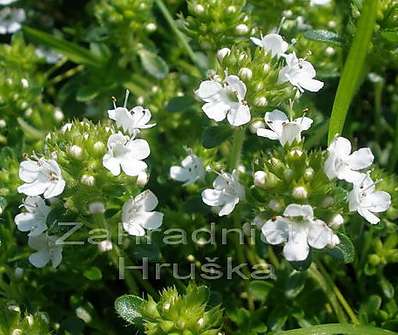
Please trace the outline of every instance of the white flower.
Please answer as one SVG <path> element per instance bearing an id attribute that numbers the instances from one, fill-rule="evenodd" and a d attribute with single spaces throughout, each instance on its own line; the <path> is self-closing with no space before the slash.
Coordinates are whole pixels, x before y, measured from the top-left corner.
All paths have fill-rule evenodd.
<path id="1" fill-rule="evenodd" d="M 27 212 L 17 214 L 14 220 L 17 226 L 18 230 L 25 232 L 29 232 L 28 236 L 37 236 L 41 234 L 47 229 L 46 221 L 51 208 L 47 206 L 42 198 L 38 196 L 28 197 L 24 201 L 23 205 Z"/>
<path id="2" fill-rule="evenodd" d="M 170 169 L 170 177 L 175 180 L 180 182 L 184 182 L 184 185 L 188 185 L 194 183 L 198 180 L 203 179 L 205 175 L 205 171 L 202 162 L 199 157 L 193 154 L 189 154 L 181 163 L 181 166 L 172 166 Z"/>
<path id="3" fill-rule="evenodd" d="M 141 106 L 136 106 L 129 111 L 126 107 L 118 107 L 112 110 L 108 110 L 108 114 L 109 118 L 115 121 L 117 125 L 134 137 L 139 133 L 141 129 L 146 129 L 155 126 L 155 124 L 148 124 L 151 118 L 151 112 Z"/>
<path id="4" fill-rule="evenodd" d="M 349 193 L 348 197 L 349 203 L 349 211 L 356 211 L 369 222 L 372 224 L 376 224 L 380 222 L 380 219 L 373 213 L 378 213 L 386 211 L 390 207 L 391 203 L 391 197 L 389 193 L 382 191 L 376 191 L 374 182 L 369 176 L 365 175 L 361 182 L 354 184 L 353 190 Z"/>
<path id="5" fill-rule="evenodd" d="M 247 91 L 246 86 L 236 75 L 230 75 L 225 78 L 223 85 L 215 80 L 208 80 L 204 81 L 200 84 L 199 89 L 195 91 L 196 95 L 205 102 L 205 103 L 202 109 L 209 118 L 218 122 L 223 120 L 227 117 L 230 124 L 234 126 L 240 126 L 249 122 L 251 118 L 250 109 L 244 101 L 245 96 Z"/>
<path id="6" fill-rule="evenodd" d="M 272 140 L 278 140 L 284 146 L 286 143 L 291 144 L 295 141 L 300 142 L 301 140 L 301 132 L 309 129 L 313 121 L 313 120 L 307 117 L 301 117 L 294 120 L 290 122 L 285 113 L 279 110 L 274 110 L 274 111 L 266 113 L 264 119 L 266 124 L 271 129 L 261 128 L 257 128 L 257 135 L 259 136 L 268 138 Z"/>
<path id="7" fill-rule="evenodd" d="M 260 39 L 253 37 L 250 38 L 253 43 L 262 48 L 267 52 L 271 54 L 272 57 L 276 57 L 275 56 L 279 57 L 285 53 L 287 51 L 288 47 L 288 43 L 285 41 L 283 39 L 279 34 L 274 33 L 270 33 L 265 36 L 260 38 Z"/>
<path id="8" fill-rule="evenodd" d="M 307 90 L 313 92 L 317 92 L 323 87 L 324 83 L 318 80 L 314 79 L 316 72 L 314 68 L 311 63 L 302 59 L 298 59 L 294 53 L 285 56 L 286 61 L 287 65 L 280 70 L 278 78 L 278 82 L 281 83 L 290 82 L 292 85 L 297 87 L 300 92 Z"/>
<path id="9" fill-rule="evenodd" d="M 329 179 L 337 178 L 338 179 L 353 183 L 363 178 L 364 174 L 358 171 L 368 167 L 373 163 L 374 157 L 370 149 L 368 148 L 362 148 L 351 153 L 352 148 L 349 140 L 343 137 L 337 137 L 330 145 L 328 148 L 329 155 L 325 162 L 324 170 Z"/>
<path id="10" fill-rule="evenodd" d="M 25 20 L 26 16 L 25 12 L 23 9 L 19 9 L 15 8 L 6 7 L 1 10 L 0 11 L 0 34 L 11 34 L 21 29 L 21 23 Z"/>
<path id="11" fill-rule="evenodd" d="M 17 1 L 18 0 L 0 0 L 0 5 L 8 5 Z"/>
<path id="12" fill-rule="evenodd" d="M 118 176 L 122 169 L 128 176 L 137 176 L 148 167 L 147 165 L 143 160 L 150 155 L 150 149 L 146 140 L 142 139 L 130 139 L 119 132 L 119 133 L 111 135 L 108 140 L 108 152 L 103 156 L 103 163 L 104 167 L 111 171 L 112 175 Z"/>
<path id="13" fill-rule="evenodd" d="M 50 49 L 48 49 L 44 47 L 37 47 L 35 51 L 35 52 L 38 57 L 42 58 L 49 64 L 55 64 L 60 60 L 62 59 L 62 55 Z"/>
<path id="14" fill-rule="evenodd" d="M 222 62 L 224 58 L 230 54 L 231 50 L 228 48 L 223 48 L 217 51 L 217 57 L 220 62 Z"/>
<path id="15" fill-rule="evenodd" d="M 218 207 L 217 210 L 219 216 L 229 215 L 233 211 L 235 207 L 239 202 L 245 198 L 245 191 L 243 186 L 239 182 L 238 178 L 238 174 L 235 169 L 232 174 L 224 172 L 219 175 L 213 182 L 213 189 L 205 189 L 202 193 L 202 199 L 204 203 L 210 206 Z"/>
<path id="16" fill-rule="evenodd" d="M 311 6 L 318 5 L 327 5 L 331 3 L 331 0 L 311 0 L 310 3 Z"/>
<path id="17" fill-rule="evenodd" d="M 142 236 L 145 234 L 145 230 L 151 230 L 159 228 L 161 226 L 163 219 L 163 213 L 155 211 L 152 211 L 158 206 L 158 200 L 151 190 L 146 190 L 138 195 L 134 198 L 127 201 L 124 205 L 122 211 L 122 219 L 123 227 L 128 234 L 136 236 Z"/>
<path id="18" fill-rule="evenodd" d="M 288 261 L 304 261 L 308 256 L 311 247 L 317 249 L 322 249 L 326 247 L 333 247 L 340 242 L 338 236 L 328 227 L 326 223 L 321 220 L 314 218 L 312 206 L 306 205 L 291 204 L 286 207 L 283 215 L 267 221 L 262 227 L 262 232 L 268 243 L 275 245 L 285 243 L 283 254 Z"/>
<path id="19" fill-rule="evenodd" d="M 51 261 L 53 268 L 58 267 L 62 260 L 62 245 L 57 245 L 56 242 L 59 238 L 56 236 L 50 236 L 46 234 L 43 234 L 38 236 L 30 236 L 28 241 L 28 245 L 33 249 L 37 251 L 30 255 L 29 260 L 32 265 L 38 268 L 44 267 L 47 263 Z"/>
<path id="20" fill-rule="evenodd" d="M 64 190 L 65 184 L 60 167 L 55 160 L 38 159 L 37 161 L 29 160 L 21 162 L 19 172 L 20 179 L 26 183 L 18 187 L 18 192 L 30 196 L 37 196 L 43 194 L 44 198 L 48 199 L 60 195 Z"/>

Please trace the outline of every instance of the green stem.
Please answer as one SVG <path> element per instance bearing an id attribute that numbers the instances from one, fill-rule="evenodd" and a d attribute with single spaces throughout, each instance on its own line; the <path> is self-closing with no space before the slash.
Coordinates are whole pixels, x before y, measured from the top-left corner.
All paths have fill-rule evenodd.
<path id="1" fill-rule="evenodd" d="M 177 25 L 166 6 L 165 5 L 162 0 L 155 0 L 155 2 L 158 7 L 162 13 L 164 17 L 169 24 L 172 30 L 176 36 L 181 45 L 185 50 L 191 59 L 194 64 L 200 69 L 202 69 L 202 67 L 199 61 L 198 60 L 196 55 L 190 46 L 187 40 L 185 35 L 178 29 Z"/>
<path id="2" fill-rule="evenodd" d="M 342 307 L 343 307 L 347 314 L 350 318 L 353 324 L 359 324 L 359 321 L 351 307 L 348 303 L 347 301 L 326 270 L 322 265 L 322 264 L 318 263 L 318 267 L 320 272 L 323 276 L 327 282 L 330 287 L 331 287 Z"/>
<path id="3" fill-rule="evenodd" d="M 276 335 L 331 335 L 335 334 L 356 335 L 393 335 L 397 333 L 390 331 L 370 326 L 364 326 L 345 324 L 340 324 L 328 324 L 306 327 L 306 328 L 284 331 L 276 333 Z"/>
<path id="4" fill-rule="evenodd" d="M 326 280 L 318 270 L 314 263 L 312 264 L 308 271 L 309 275 L 316 281 L 325 294 L 333 308 L 335 312 L 337 319 L 340 323 L 346 323 L 347 321 L 346 316 L 339 303 L 335 294 L 331 288 Z"/>
<path id="5" fill-rule="evenodd" d="M 384 83 L 384 80 L 381 79 L 376 81 L 374 95 L 375 93 L 375 125 L 376 139 L 380 139 L 380 132 L 382 129 L 382 95 Z"/>
<path id="6" fill-rule="evenodd" d="M 331 143 L 337 134 L 341 134 L 343 129 L 348 110 L 356 90 L 360 86 L 361 77 L 370 43 L 374 29 L 377 13 L 378 0 L 364 0 L 362 11 L 358 24 L 355 36 L 346 61 L 344 67 L 337 91 L 334 103 L 329 126 L 328 143 Z"/>
<path id="7" fill-rule="evenodd" d="M 229 158 L 228 167 L 230 171 L 231 172 L 239 166 L 241 153 L 245 136 L 245 132 L 246 128 L 245 127 L 241 127 L 236 129 L 234 135 L 231 149 Z"/>

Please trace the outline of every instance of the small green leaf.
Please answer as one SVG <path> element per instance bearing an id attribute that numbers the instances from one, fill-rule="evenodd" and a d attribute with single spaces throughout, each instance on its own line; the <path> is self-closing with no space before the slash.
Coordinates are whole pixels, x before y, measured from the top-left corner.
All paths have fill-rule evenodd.
<path id="1" fill-rule="evenodd" d="M 232 135 L 232 130 L 230 127 L 224 126 L 212 126 L 205 129 L 202 136 L 202 145 L 207 149 L 213 148 L 223 143 L 226 139 Z"/>
<path id="2" fill-rule="evenodd" d="M 292 272 L 289 276 L 289 277 L 286 284 L 285 295 L 287 298 L 292 299 L 298 296 L 304 288 L 305 282 L 307 277 L 307 273 L 305 272 Z"/>
<path id="3" fill-rule="evenodd" d="M 304 271 L 308 269 L 312 263 L 312 256 L 311 251 L 310 253 L 306 260 L 302 261 L 291 261 L 289 262 L 292 267 L 297 271 Z"/>
<path id="4" fill-rule="evenodd" d="M 94 266 L 84 271 L 83 276 L 92 281 L 97 281 L 102 279 L 102 274 L 101 270 L 97 267 Z"/>
<path id="5" fill-rule="evenodd" d="M 250 282 L 248 290 L 256 300 L 262 300 L 264 301 L 267 297 L 273 286 L 272 284 L 266 281 L 259 280 L 255 280 L 251 282 Z"/>
<path id="6" fill-rule="evenodd" d="M 393 43 L 398 43 L 398 30 L 384 30 L 386 31 L 382 31 L 380 34 L 381 37 L 388 42 Z"/>
<path id="7" fill-rule="evenodd" d="M 195 99 L 193 97 L 189 96 L 182 96 L 178 97 L 175 97 L 170 100 L 165 108 L 167 112 L 183 112 L 188 110 L 192 108 L 195 103 Z"/>
<path id="8" fill-rule="evenodd" d="M 120 317 L 131 324 L 137 325 L 141 325 L 143 320 L 141 312 L 141 308 L 145 301 L 141 298 L 137 296 L 131 295 L 124 295 L 116 299 L 115 304 L 115 308 Z"/>
<path id="9" fill-rule="evenodd" d="M 390 281 L 389 281 L 384 277 L 382 277 L 379 283 L 386 298 L 391 299 L 394 297 L 395 292 L 394 287 Z"/>
<path id="10" fill-rule="evenodd" d="M 90 86 L 83 86 L 78 89 L 76 97 L 77 101 L 83 102 L 87 102 L 93 100 L 99 93 L 98 88 Z"/>
<path id="11" fill-rule="evenodd" d="M 353 244 L 351 240 L 347 235 L 340 233 L 338 234 L 340 241 L 340 242 L 336 247 L 329 251 L 329 254 L 334 258 L 345 263 L 350 263 L 354 261 L 355 251 L 354 245 Z"/>
<path id="12" fill-rule="evenodd" d="M 87 65 L 95 67 L 101 67 L 105 61 L 104 59 L 99 57 L 95 55 L 87 49 L 83 48 L 76 44 L 51 35 L 45 32 L 40 31 L 30 27 L 25 26 L 23 30 L 25 34 L 34 40 L 40 43 L 61 53 L 75 63 Z"/>
<path id="13" fill-rule="evenodd" d="M 168 74 L 169 70 L 167 63 L 159 56 L 152 52 L 145 49 L 140 49 L 138 52 L 139 55 L 143 66 L 146 71 L 151 75 L 157 79 L 162 79 Z"/>
<path id="14" fill-rule="evenodd" d="M 41 131 L 28 124 L 27 122 L 20 117 L 19 118 L 18 116 L 17 121 L 24 132 L 27 136 L 28 137 L 32 139 L 40 139 L 44 138 L 45 134 Z"/>
<path id="15" fill-rule="evenodd" d="M 317 41 L 335 45 L 336 46 L 342 46 L 343 42 L 342 38 L 337 34 L 337 33 L 325 30 L 309 30 L 304 32 L 304 37 L 309 40 Z"/>

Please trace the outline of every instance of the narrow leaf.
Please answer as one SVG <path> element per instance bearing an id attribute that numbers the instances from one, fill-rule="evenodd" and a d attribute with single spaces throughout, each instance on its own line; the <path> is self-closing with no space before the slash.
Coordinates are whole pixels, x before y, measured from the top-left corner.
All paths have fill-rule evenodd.
<path id="1" fill-rule="evenodd" d="M 325 30 L 309 30 L 304 32 L 304 37 L 309 40 L 317 41 L 335 45 L 336 46 L 342 46 L 343 41 L 342 39 L 337 33 Z"/>
<path id="2" fill-rule="evenodd" d="M 168 73 L 169 69 L 167 64 L 161 57 L 150 51 L 143 49 L 142 49 L 138 51 L 139 55 L 143 66 L 146 71 L 151 75 L 157 79 L 163 79 Z"/>
<path id="3" fill-rule="evenodd" d="M 330 143 L 336 135 L 342 133 L 343 128 L 348 110 L 356 90 L 359 86 L 359 82 L 361 77 L 370 42 L 374 29 L 377 11 L 378 0 L 366 0 L 359 20 L 357 30 L 343 70 L 337 91 L 334 103 L 329 126 L 328 142 Z"/>
<path id="4" fill-rule="evenodd" d="M 97 56 L 87 49 L 83 48 L 76 44 L 65 40 L 58 37 L 53 36 L 45 32 L 29 27 L 25 26 L 23 30 L 26 35 L 37 42 L 55 50 L 59 52 L 72 61 L 76 63 L 81 64 L 87 65 L 95 67 L 100 67 L 105 61 L 104 59 Z"/>
<path id="5" fill-rule="evenodd" d="M 230 127 L 222 126 L 211 126 L 213 127 L 206 128 L 203 133 L 202 138 L 202 145 L 207 149 L 213 148 L 219 145 L 225 141 L 226 139 L 232 135 L 232 131 Z"/>
<path id="6" fill-rule="evenodd" d="M 142 305 L 145 301 L 141 298 L 133 295 L 124 295 L 116 299 L 115 304 L 115 308 L 120 317 L 121 317 L 126 321 L 132 324 L 139 325 L 142 323 L 142 315 L 140 311 Z"/>

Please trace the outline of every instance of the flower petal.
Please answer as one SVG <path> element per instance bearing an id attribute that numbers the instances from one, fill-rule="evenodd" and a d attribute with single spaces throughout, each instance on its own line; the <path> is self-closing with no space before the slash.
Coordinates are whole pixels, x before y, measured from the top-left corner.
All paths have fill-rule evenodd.
<path id="1" fill-rule="evenodd" d="M 227 118 L 230 124 L 234 126 L 240 126 L 245 124 L 249 122 L 251 118 L 250 110 L 248 106 L 242 104 L 238 104 L 237 108 L 234 108 L 230 110 L 227 116 Z"/>
<path id="2" fill-rule="evenodd" d="M 207 81 L 202 81 L 199 87 L 195 92 L 196 95 L 201 99 L 206 102 L 212 101 L 211 98 L 218 94 L 222 89 L 222 85 L 219 83 L 213 80 L 205 80 Z"/>
<path id="3" fill-rule="evenodd" d="M 284 123 L 282 131 L 282 135 L 280 138 L 280 143 L 284 146 L 287 142 L 287 144 L 291 144 L 295 141 L 299 142 L 301 139 L 301 129 L 299 125 L 295 123 L 291 122 L 289 122 L 285 124 Z"/>
<path id="4" fill-rule="evenodd" d="M 243 100 L 246 94 L 247 90 L 246 86 L 243 81 L 241 81 L 239 77 L 235 75 L 230 75 L 226 77 L 225 81 L 232 90 L 236 93 L 239 100 L 239 101 Z"/>
<path id="5" fill-rule="evenodd" d="M 290 225 L 289 233 L 289 237 L 288 241 L 284 247 L 283 252 L 285 258 L 289 261 L 303 261 L 307 259 L 310 250 L 309 246 L 307 242 L 307 233 L 305 228 L 300 225 Z"/>
<path id="6" fill-rule="evenodd" d="M 378 224 L 380 221 L 380 219 L 374 214 L 367 209 L 361 208 L 361 207 L 357 209 L 358 213 L 359 214 L 369 222 L 369 223 L 374 224 Z"/>
<path id="7" fill-rule="evenodd" d="M 41 168 L 40 167 L 36 161 L 28 160 L 21 162 L 19 172 L 19 177 L 22 181 L 30 183 L 37 179 L 39 172 Z"/>
<path id="8" fill-rule="evenodd" d="M 257 135 L 263 137 L 273 140 L 277 140 L 279 139 L 279 135 L 273 131 L 268 129 L 262 128 L 258 128 L 257 131 Z"/>
<path id="9" fill-rule="evenodd" d="M 313 210 L 311 206 L 309 205 L 289 204 L 286 208 L 283 214 L 284 216 L 295 217 L 301 217 L 310 219 L 313 218 Z"/>
<path id="10" fill-rule="evenodd" d="M 204 112 L 209 118 L 218 122 L 224 120 L 230 108 L 230 106 L 222 101 L 218 101 L 216 102 L 209 102 L 202 106 L 202 109 Z"/>
<path id="11" fill-rule="evenodd" d="M 120 164 L 119 160 L 118 160 L 111 155 L 111 154 L 108 153 L 104 155 L 103 159 L 103 163 L 104 167 L 110 171 L 114 176 L 116 176 L 120 175 L 121 171 Z"/>
<path id="12" fill-rule="evenodd" d="M 289 231 L 289 226 L 286 220 L 287 219 L 281 218 L 283 217 L 278 217 L 274 220 L 268 220 L 262 227 L 262 234 L 265 236 L 266 240 L 269 244 L 276 245 L 283 243 L 287 241 L 288 241 Z"/>
<path id="13" fill-rule="evenodd" d="M 368 194 L 361 203 L 361 207 L 371 211 L 372 212 L 383 212 L 387 210 L 391 205 L 391 197 L 389 193 L 382 191 L 379 191 Z"/>
<path id="14" fill-rule="evenodd" d="M 322 249 L 329 245 L 331 245 L 333 241 L 334 232 L 328 227 L 326 223 L 321 220 L 313 220 L 309 225 L 308 240 L 308 244 L 312 247 L 318 249 Z"/>
<path id="15" fill-rule="evenodd" d="M 232 197 L 224 196 L 224 205 L 221 209 L 218 214 L 220 216 L 224 216 L 229 215 L 233 211 L 235 207 L 239 202 L 239 198 L 237 197 Z"/>
<path id="16" fill-rule="evenodd" d="M 29 256 L 29 262 L 34 266 L 38 268 L 42 268 L 50 261 L 50 257 L 49 253 L 47 249 L 43 249 L 34 253 Z"/>
<path id="17" fill-rule="evenodd" d="M 350 155 L 352 147 L 351 146 L 351 142 L 347 139 L 343 137 L 338 137 L 333 140 L 333 141 L 328 148 L 328 151 L 335 153 L 337 156 L 342 157 Z"/>
<path id="18" fill-rule="evenodd" d="M 46 191 L 43 196 L 45 197 L 43 198 L 49 199 L 57 196 L 63 193 L 65 186 L 65 181 L 62 179 L 61 178 L 60 180 L 50 183 Z"/>
<path id="19" fill-rule="evenodd" d="M 137 176 L 141 173 L 147 169 L 147 164 L 143 161 L 135 159 L 126 157 L 126 159 L 122 160 L 120 163 L 122 169 L 125 174 L 129 176 Z"/>
<path id="20" fill-rule="evenodd" d="M 201 194 L 203 202 L 208 205 L 211 206 L 219 206 L 224 205 L 223 192 L 219 190 L 211 189 L 205 189 Z"/>
<path id="21" fill-rule="evenodd" d="M 130 235 L 137 236 L 143 236 L 145 235 L 145 231 L 143 227 L 142 227 L 138 224 L 130 222 L 123 222 L 123 227 L 126 232 Z"/>
<path id="22" fill-rule="evenodd" d="M 148 230 L 153 230 L 159 228 L 162 224 L 164 214 L 160 212 L 141 212 L 134 218 L 134 222 L 138 224 L 144 228 Z"/>
<path id="23" fill-rule="evenodd" d="M 347 161 L 352 169 L 355 170 L 359 170 L 364 169 L 368 167 L 373 163 L 374 157 L 370 149 L 368 148 L 362 148 L 354 152 L 348 157 Z"/>
<path id="24" fill-rule="evenodd" d="M 180 166 L 172 166 L 170 169 L 170 175 L 171 179 L 181 182 L 185 182 L 191 179 L 191 174 L 187 169 Z"/>
<path id="25" fill-rule="evenodd" d="M 37 196 L 43 194 L 46 190 L 49 184 L 40 180 L 36 180 L 35 182 L 29 183 L 24 184 L 18 187 L 18 189 L 17 189 L 19 193 L 22 193 L 28 196 Z"/>
<path id="26" fill-rule="evenodd" d="M 147 141 L 143 139 L 139 139 L 135 140 L 130 140 L 126 145 L 127 147 L 130 151 L 129 155 L 133 155 L 134 158 L 138 160 L 142 160 L 146 158 L 150 155 L 150 149 L 149 145 Z"/>
<path id="27" fill-rule="evenodd" d="M 134 198 L 135 204 L 144 211 L 148 212 L 153 210 L 157 207 L 158 203 L 158 200 L 155 194 L 150 190 L 145 190 L 145 191 L 141 193 Z"/>

